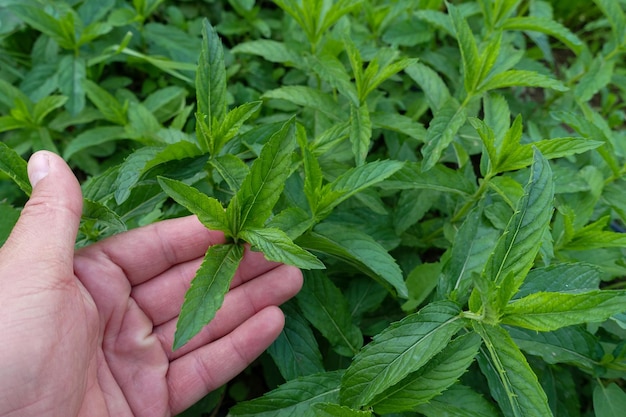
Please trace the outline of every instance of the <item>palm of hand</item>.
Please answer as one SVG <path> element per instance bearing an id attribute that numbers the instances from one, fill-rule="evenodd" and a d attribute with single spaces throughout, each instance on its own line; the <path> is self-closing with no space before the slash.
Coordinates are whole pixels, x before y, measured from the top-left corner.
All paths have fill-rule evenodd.
<path id="1" fill-rule="evenodd" d="M 4 294 L 11 301 L 3 306 L 15 316 L 0 333 L 15 335 L 7 341 L 7 354 L 13 365 L 0 381 L 0 415 L 173 416 L 232 378 L 268 346 L 282 329 L 283 316 L 275 306 L 289 299 L 301 288 L 301 275 L 297 269 L 265 261 L 260 253 L 247 253 L 222 307 L 213 321 L 196 338 L 175 352 L 170 351 L 178 314 L 185 292 L 208 245 L 221 242 L 222 235 L 208 231 L 192 217 L 164 222 L 119 235 L 76 252 L 73 261 L 71 255 L 67 259 L 50 259 L 25 288 L 7 288 Z M 0 269 L 0 273 L 19 274 L 20 265 Z M 18 379 L 23 384 L 7 388 L 1 380 Z M 13 402 L 5 413 L 1 406 L 3 397 Z M 10 257 L 10 253 L 0 253 L 1 256 Z"/>

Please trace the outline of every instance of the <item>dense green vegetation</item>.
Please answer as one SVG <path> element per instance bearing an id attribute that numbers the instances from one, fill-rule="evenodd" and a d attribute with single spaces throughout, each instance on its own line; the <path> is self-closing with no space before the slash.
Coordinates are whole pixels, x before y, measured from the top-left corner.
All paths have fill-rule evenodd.
<path id="1" fill-rule="evenodd" d="M 213 317 L 247 242 L 267 257 L 304 268 L 305 285 L 298 297 L 285 305 L 286 327 L 269 351 L 233 382 L 204 399 L 184 415 L 281 416 L 563 416 L 621 416 L 626 405 L 626 178 L 626 11 L 625 0 L 486 0 L 445 2 L 441 0 L 195 0 L 0 0 L 0 238 L 5 240 L 30 192 L 24 160 L 35 150 L 48 149 L 63 155 L 80 179 L 86 201 L 77 246 L 155 221 L 195 213 L 210 228 L 225 231 L 229 243 L 211 248 L 193 285 L 209 294 L 203 301 L 214 308 L 200 310 L 192 301 L 183 305 L 174 346 L 182 345 Z M 224 259 L 234 267 L 220 268 Z"/>

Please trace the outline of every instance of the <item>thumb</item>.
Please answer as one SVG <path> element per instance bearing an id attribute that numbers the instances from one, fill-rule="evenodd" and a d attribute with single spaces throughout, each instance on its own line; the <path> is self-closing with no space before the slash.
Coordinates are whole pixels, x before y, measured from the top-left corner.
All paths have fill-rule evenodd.
<path id="1" fill-rule="evenodd" d="M 78 181 L 64 160 L 55 154 L 47 151 L 33 153 L 28 163 L 28 174 L 33 190 L 30 198 L 23 210 L 18 221 L 2 249 L 5 254 L 10 253 L 9 259 L 31 262 L 35 259 L 37 264 L 47 269 L 54 265 L 72 268 L 75 242 L 82 210 L 82 195 Z"/>

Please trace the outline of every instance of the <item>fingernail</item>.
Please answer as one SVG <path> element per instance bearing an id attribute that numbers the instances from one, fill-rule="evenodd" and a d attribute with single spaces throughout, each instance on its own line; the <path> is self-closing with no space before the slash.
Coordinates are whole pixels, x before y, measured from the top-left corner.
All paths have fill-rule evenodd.
<path id="1" fill-rule="evenodd" d="M 37 152 L 32 155 L 28 162 L 28 176 L 32 187 L 34 188 L 39 181 L 48 175 L 50 168 L 49 159 L 48 155 L 44 152 Z"/>

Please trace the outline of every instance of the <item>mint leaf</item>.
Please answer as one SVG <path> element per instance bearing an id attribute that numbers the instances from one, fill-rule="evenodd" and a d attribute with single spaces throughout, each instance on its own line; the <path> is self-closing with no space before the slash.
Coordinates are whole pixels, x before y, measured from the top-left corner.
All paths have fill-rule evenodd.
<path id="1" fill-rule="evenodd" d="M 492 395 L 497 401 L 506 417 L 541 417 L 552 416 L 546 395 L 524 356 L 504 329 L 498 326 L 491 326 L 473 322 L 474 328 L 484 340 L 483 355 L 479 355 L 479 364 L 484 374 L 486 374 Z"/>
<path id="2" fill-rule="evenodd" d="M 619 386 L 614 383 L 611 383 L 606 387 L 601 384 L 596 385 L 593 392 L 593 403 L 596 417 L 617 417 L 621 416 L 626 405 L 626 393 Z"/>
<path id="3" fill-rule="evenodd" d="M 484 274 L 498 285 L 502 284 L 508 276 L 512 277 L 513 285 L 508 290 L 509 294 L 503 297 L 510 298 L 521 285 L 526 275 L 532 266 L 541 244 L 541 239 L 547 229 L 552 213 L 553 188 L 551 171 L 547 160 L 536 150 L 529 180 L 525 188 L 525 194 L 517 205 L 516 211 L 503 234 L 497 243 L 492 256 L 486 265 Z"/>
<path id="4" fill-rule="evenodd" d="M 60 61 L 58 71 L 59 75 L 58 82 L 61 93 L 67 97 L 66 108 L 72 115 L 76 115 L 84 109 L 85 105 L 85 91 L 83 85 L 86 78 L 86 63 L 83 58 L 72 55 L 65 55 Z"/>
<path id="5" fill-rule="evenodd" d="M 422 149 L 424 160 L 422 167 L 423 172 L 429 171 L 437 163 L 443 152 L 453 140 L 458 131 L 465 123 L 467 115 L 464 107 L 460 106 L 456 100 L 452 98 L 445 103 L 435 114 L 428 127 L 426 138 L 426 144 Z"/>
<path id="6" fill-rule="evenodd" d="M 268 348 L 268 352 L 274 361 L 284 379 L 288 381 L 300 377 L 324 372 L 324 367 L 322 361 L 322 356 L 319 349 L 318 344 L 308 322 L 297 309 L 295 303 L 289 302 L 282 305 L 281 308 L 285 316 L 285 325 L 281 333 L 271 346 Z"/>
<path id="7" fill-rule="evenodd" d="M 363 190 L 384 180 L 402 168 L 403 164 L 402 162 L 388 160 L 371 162 L 348 170 L 333 181 L 322 188 L 319 193 L 321 197 L 316 209 L 316 220 L 321 220 L 330 214 L 332 209 L 355 194 Z"/>
<path id="8" fill-rule="evenodd" d="M 329 95 L 312 88 L 305 86 L 285 86 L 265 92 L 262 97 L 266 99 L 277 99 L 284 100 L 303 107 L 307 107 L 318 111 L 334 120 L 341 120 L 341 115 L 345 113 L 341 109 L 335 100 Z"/>
<path id="9" fill-rule="evenodd" d="M 373 400 L 372 405 L 375 411 L 380 414 L 395 413 L 414 410 L 418 405 L 425 403 L 440 394 L 459 379 L 466 371 L 468 367 L 472 364 L 482 342 L 478 334 L 471 332 L 455 339 L 423 367 L 379 395 Z"/>
<path id="10" fill-rule="evenodd" d="M 530 165 L 533 159 L 534 148 L 538 149 L 546 159 L 554 159 L 582 153 L 595 149 L 603 145 L 603 142 L 577 138 L 565 137 L 567 138 L 555 138 L 518 146 L 513 152 L 503 155 L 500 160 L 497 167 L 498 172 L 510 171 L 520 169 Z"/>
<path id="11" fill-rule="evenodd" d="M 517 30 L 541 32 L 554 37 L 561 41 L 573 51 L 578 54 L 581 51 L 583 43 L 577 36 L 564 26 L 555 20 L 548 18 L 529 16 L 519 16 L 506 19 L 500 27 L 504 30 Z"/>
<path id="12" fill-rule="evenodd" d="M 357 410 L 347 407 L 336 404 L 328 403 L 318 403 L 313 406 L 315 413 L 315 417 L 368 417 L 372 416 L 372 412 L 369 410 Z"/>
<path id="13" fill-rule="evenodd" d="M 209 229 L 222 231 L 228 236 L 232 235 L 224 209 L 221 203 L 217 200 L 182 182 L 162 177 L 158 177 L 158 181 L 164 192 L 192 213 L 196 215 L 201 223 Z"/>
<path id="14" fill-rule="evenodd" d="M 259 100 L 254 102 L 246 103 L 231 110 L 221 119 L 219 125 L 212 130 L 214 143 L 212 151 L 214 156 L 222 150 L 223 146 L 237 134 L 245 122 L 259 109 L 261 103 Z"/>
<path id="15" fill-rule="evenodd" d="M 531 270 L 527 276 L 520 290 L 516 293 L 514 298 L 517 299 L 536 293 L 541 292 L 578 293 L 591 290 L 598 290 L 602 275 L 601 270 L 596 266 L 585 263 L 562 263 Z"/>
<path id="16" fill-rule="evenodd" d="M 609 291 L 597 290 L 578 294 L 562 293 L 549 293 L 541 292 L 532 294 L 520 299 L 513 301 L 506 306 L 502 319 L 502 323 L 526 328 L 538 331 L 549 331 L 572 325 L 593 322 L 600 322 L 606 320 L 612 315 L 626 311 L 626 291 Z"/>
<path id="17" fill-rule="evenodd" d="M 261 227 L 271 215 L 272 210 L 278 199 L 286 181 L 290 174 L 291 162 L 291 154 L 295 147 L 295 123 L 293 119 L 284 124 L 276 133 L 272 135 L 253 164 L 241 187 L 231 201 L 227 209 L 227 214 L 231 220 L 231 227 L 235 235 L 247 228 Z"/>
<path id="18" fill-rule="evenodd" d="M 494 408 L 491 402 L 467 386 L 456 384 L 445 391 L 439 396 L 432 399 L 429 403 L 418 406 L 415 411 L 425 415 L 427 417 L 440 417 L 444 416 L 448 417 L 498 417 L 502 415 Z"/>
<path id="19" fill-rule="evenodd" d="M 107 91 L 91 80 L 88 79 L 83 82 L 83 87 L 88 98 L 102 114 L 105 119 L 113 123 L 123 126 L 127 124 L 127 102 L 123 105 L 113 96 Z"/>
<path id="20" fill-rule="evenodd" d="M 571 364 L 590 371 L 599 366 L 604 354 L 604 349 L 596 337 L 580 326 L 573 326 L 565 327 L 549 332 L 540 332 L 516 327 L 506 326 L 506 328 L 515 342 L 522 350 L 531 355 L 539 356 L 547 363 L 551 364 L 562 363 Z"/>
<path id="21" fill-rule="evenodd" d="M 183 141 L 163 146 L 147 146 L 139 149 L 130 155 L 122 164 L 115 182 L 115 199 L 118 204 L 121 204 L 129 198 L 133 187 L 137 185 L 142 175 L 152 168 L 166 162 L 199 156 L 200 151 L 196 145 L 190 142 Z"/>
<path id="22" fill-rule="evenodd" d="M 466 196 L 473 194 L 476 190 L 476 186 L 464 176 L 461 172 L 453 170 L 442 165 L 436 165 L 427 172 L 423 172 L 422 163 L 414 163 L 406 162 L 402 168 L 383 182 L 382 186 L 386 189 L 428 189 L 463 195 Z"/>
<path id="23" fill-rule="evenodd" d="M 352 318 L 347 301 L 339 289 L 334 285 L 330 279 L 320 272 L 306 272 L 303 287 L 297 297 L 298 304 L 307 320 L 315 326 L 330 343 L 334 350 L 342 356 L 353 357 L 363 345 L 363 336 L 359 328 L 352 322 Z"/>
<path id="24" fill-rule="evenodd" d="M 184 345 L 199 332 L 206 325 L 211 321 L 222 304 L 225 295 L 229 288 L 232 279 L 243 257 L 243 247 L 235 244 L 219 244 L 210 247 L 206 253 L 203 262 L 197 272 L 185 297 L 177 323 L 174 339 L 173 351 Z"/>
<path id="25" fill-rule="evenodd" d="M 563 92 L 569 89 L 560 81 L 533 71 L 523 70 L 509 70 L 488 78 L 485 82 L 480 85 L 479 90 L 481 92 L 510 87 L 536 87 L 547 88 Z"/>
<path id="26" fill-rule="evenodd" d="M 339 398 L 339 385 L 343 371 L 335 371 L 319 374 L 311 375 L 290 381 L 259 398 L 249 401 L 239 403 L 229 410 L 229 414 L 233 416 L 246 417 L 289 417 L 293 416 L 312 417 L 316 416 L 313 405 L 317 403 L 337 403 Z"/>
<path id="27" fill-rule="evenodd" d="M 438 287 L 438 291 L 440 295 L 449 297 L 453 300 L 463 304 L 467 301 L 472 283 L 472 274 L 481 272 L 486 262 L 492 254 L 494 243 L 498 235 L 497 230 L 489 226 L 483 218 L 482 209 L 475 208 L 467 217 L 458 231 L 452 247 L 450 257 L 444 266 Z"/>
<path id="28" fill-rule="evenodd" d="M 370 141 L 372 133 L 372 127 L 368 108 L 365 102 L 359 106 L 351 105 L 350 120 L 350 139 L 357 166 L 363 165 L 365 161 L 365 158 L 369 150 Z"/>
<path id="29" fill-rule="evenodd" d="M 233 155 L 227 154 L 210 159 L 209 164 L 213 167 L 234 193 L 240 188 L 243 181 L 248 174 L 250 170 L 244 161 Z"/>
<path id="30" fill-rule="evenodd" d="M 211 133 L 217 128 L 212 125 L 222 121 L 226 113 L 227 104 L 226 99 L 226 73 L 224 63 L 224 58 L 222 45 L 218 35 L 207 19 L 204 19 L 202 23 L 202 45 L 200 53 L 198 68 L 196 72 L 196 81 L 198 113 L 206 115 L 207 119 L 206 122 Z"/>
<path id="31" fill-rule="evenodd" d="M 463 67 L 464 81 L 465 90 L 469 93 L 473 92 L 480 81 L 480 62 L 478 48 L 476 41 L 469 25 L 459 10 L 458 7 L 448 3 L 446 3 L 447 8 L 453 24 L 461 55 Z"/>
<path id="32" fill-rule="evenodd" d="M 324 269 L 325 265 L 313 255 L 296 245 L 285 233 L 278 229 L 268 228 L 255 228 L 249 227 L 240 231 L 237 236 L 243 239 L 251 244 L 253 250 L 261 251 L 268 260 L 287 264 L 295 266 L 301 269 Z"/>
<path id="33" fill-rule="evenodd" d="M 376 280 L 389 290 L 394 289 L 397 295 L 404 298 L 408 297 L 408 291 L 400 269 L 395 261 L 382 246 L 366 234 L 352 228 L 331 224 L 321 223 L 315 227 L 313 231 L 304 235 L 297 239 L 297 243 L 306 248 L 317 251 L 339 258 Z"/>
<path id="34" fill-rule="evenodd" d="M 27 162 L 14 150 L 8 146 L 4 142 L 0 142 L 0 170 L 11 178 L 20 188 L 26 195 L 30 196 L 32 189 L 28 178 L 27 167 Z"/>
<path id="35" fill-rule="evenodd" d="M 417 371 L 446 346 L 453 335 L 461 329 L 464 323 L 459 316 L 460 311 L 455 304 L 447 302 L 430 303 L 417 313 L 412 314 L 393 324 L 383 331 L 356 356 L 343 377 L 341 387 L 341 400 L 343 404 L 356 408 L 371 404 L 377 395 L 399 382 L 412 372 Z"/>
<path id="36" fill-rule="evenodd" d="M 109 142 L 129 138 L 124 128 L 120 126 L 100 126 L 83 132 L 75 137 L 64 150 L 63 155 L 64 159 L 68 160 L 77 153 L 85 149 Z"/>

